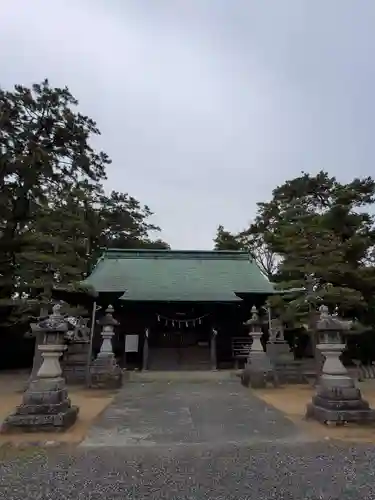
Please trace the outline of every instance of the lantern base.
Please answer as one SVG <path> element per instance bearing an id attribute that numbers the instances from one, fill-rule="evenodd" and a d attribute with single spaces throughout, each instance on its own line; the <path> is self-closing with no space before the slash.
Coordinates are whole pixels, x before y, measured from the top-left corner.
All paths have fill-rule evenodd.
<path id="1" fill-rule="evenodd" d="M 60 377 L 53 379 L 38 379 L 31 382 L 29 387 L 24 394 L 22 403 L 16 408 L 14 412 L 5 419 L 1 427 L 1 433 L 30 432 L 62 432 L 69 428 L 76 422 L 79 410 L 77 406 L 72 406 L 66 390 L 64 379 Z"/>
<path id="2" fill-rule="evenodd" d="M 241 383 L 246 387 L 257 389 L 266 387 L 268 383 L 272 383 L 275 387 L 278 386 L 278 381 L 276 373 L 272 366 L 268 357 L 265 352 L 256 352 L 251 354 L 243 370 L 241 377 Z"/>
<path id="3" fill-rule="evenodd" d="M 363 424 L 371 422 L 375 422 L 375 410 L 370 408 L 368 402 L 362 399 L 361 393 L 359 389 L 354 387 L 340 388 L 329 388 L 320 386 L 318 388 L 317 395 L 312 398 L 312 402 L 306 408 L 306 419 L 313 419 L 325 424 L 332 423 L 338 425 L 348 423 L 354 423 Z"/>
<path id="4" fill-rule="evenodd" d="M 313 404 L 307 405 L 306 419 L 313 419 L 323 424 L 327 425 L 331 423 L 338 425 L 342 425 L 348 423 L 366 424 L 375 422 L 375 411 L 371 409 L 358 410 L 360 409 L 352 410 L 333 410 L 316 406 Z"/>
<path id="5" fill-rule="evenodd" d="M 102 354 L 97 356 L 90 369 L 90 388 L 101 389 L 117 389 L 121 387 L 123 379 L 121 369 L 118 365 L 113 354 L 104 355 Z"/>

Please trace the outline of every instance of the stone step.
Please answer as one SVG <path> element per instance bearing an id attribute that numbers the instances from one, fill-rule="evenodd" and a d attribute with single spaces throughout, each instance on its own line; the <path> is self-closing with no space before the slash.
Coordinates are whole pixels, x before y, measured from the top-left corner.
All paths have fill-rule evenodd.
<path id="1" fill-rule="evenodd" d="M 156 381 L 198 381 L 229 380 L 236 376 L 236 372 L 232 370 L 202 371 L 204 370 L 194 371 L 190 370 L 162 371 L 151 370 L 149 371 L 130 371 L 126 372 L 128 380 L 133 381 L 149 382 Z"/>

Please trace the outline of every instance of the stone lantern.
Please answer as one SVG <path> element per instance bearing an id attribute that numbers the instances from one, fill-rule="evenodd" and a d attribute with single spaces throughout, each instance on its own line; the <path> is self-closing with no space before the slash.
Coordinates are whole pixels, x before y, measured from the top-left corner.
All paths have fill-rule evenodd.
<path id="1" fill-rule="evenodd" d="M 249 335 L 251 335 L 253 341 L 251 345 L 247 361 L 241 377 L 242 384 L 247 387 L 250 386 L 253 388 L 262 388 L 266 386 L 267 382 L 271 379 L 276 384 L 275 373 L 269 359 L 263 348 L 261 341 L 261 338 L 263 334 L 261 327 L 262 323 L 259 317 L 258 312 L 254 305 L 251 310 L 251 317 L 248 321 L 244 323 L 249 329 Z"/>
<path id="2" fill-rule="evenodd" d="M 363 423 L 375 420 L 375 411 L 370 408 L 368 403 L 362 399 L 360 389 L 356 387 L 355 383 L 342 363 L 340 357 L 345 347 L 342 337 L 343 331 L 348 329 L 348 323 L 330 315 L 326 306 L 320 306 L 320 318 L 317 323 L 317 330 L 319 337 L 319 343 L 317 347 L 325 359 L 315 394 L 306 411 L 306 418 L 314 419 L 322 423 L 328 423 L 343 424 L 347 422 Z"/>
<path id="3" fill-rule="evenodd" d="M 113 389 L 121 387 L 122 383 L 122 371 L 116 361 L 112 345 L 112 339 L 115 334 L 114 330 L 115 326 L 119 325 L 118 321 L 114 319 L 113 314 L 114 310 L 111 304 L 106 310 L 104 316 L 97 322 L 102 328 L 101 337 L 102 335 L 102 342 L 99 354 L 98 355 L 90 369 L 90 387 L 94 388 Z"/>
<path id="4" fill-rule="evenodd" d="M 23 431 L 29 432 L 52 431 L 63 431 L 75 423 L 78 413 L 78 407 L 72 406 L 68 395 L 59 360 L 66 347 L 64 343 L 64 336 L 68 329 L 67 323 L 60 311 L 61 305 L 55 305 L 50 316 L 31 325 L 32 330 L 36 337 L 44 336 L 44 343 L 38 346 L 42 357 L 42 362 L 35 379 L 31 381 L 23 396 L 23 400 L 13 413 L 6 418 L 2 426 L 2 432 Z"/>

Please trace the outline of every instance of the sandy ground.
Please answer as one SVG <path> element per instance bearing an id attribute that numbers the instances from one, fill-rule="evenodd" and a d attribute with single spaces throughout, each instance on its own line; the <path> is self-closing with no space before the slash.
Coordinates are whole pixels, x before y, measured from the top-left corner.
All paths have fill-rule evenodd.
<path id="1" fill-rule="evenodd" d="M 81 387 L 72 386 L 68 388 L 72 404 L 79 406 L 80 410 L 78 419 L 75 425 L 64 433 L 41 433 L 4 435 L 0 434 L 0 445 L 9 444 L 20 445 L 24 443 L 56 443 L 77 444 L 81 442 L 85 437 L 89 428 L 95 419 L 109 404 L 113 399 L 116 393 L 108 391 L 101 391 L 88 390 Z M 28 373 L 24 372 L 0 373 L 0 424 L 8 414 L 12 412 L 17 405 L 21 403 L 22 399 L 22 393 L 27 381 Z"/>
<path id="2" fill-rule="evenodd" d="M 314 390 L 311 386 L 290 385 L 275 389 L 271 388 L 254 391 L 255 395 L 282 412 L 292 421 L 305 431 L 319 439 L 334 439 L 353 442 L 375 444 L 375 425 L 359 426 L 352 424 L 338 427 L 332 426 L 325 426 L 313 421 L 306 421 L 304 418 L 306 406 L 311 400 Z M 69 394 L 73 404 L 80 407 L 79 417 L 75 425 L 64 433 L 43 433 L 0 435 L 0 446 L 7 443 L 18 445 L 33 443 L 57 442 L 75 445 L 81 442 L 86 436 L 95 419 L 114 399 L 115 391 L 92 391 L 72 385 L 69 389 Z M 0 373 L 0 423 L 22 400 L 22 393 L 27 381 L 28 376 L 27 372 Z M 366 381 L 359 384 L 364 398 L 369 402 L 371 407 L 375 409 L 375 381 Z"/>
<path id="3" fill-rule="evenodd" d="M 326 426 L 314 421 L 306 421 L 304 417 L 305 415 L 306 406 L 311 400 L 315 390 L 310 386 L 291 385 L 275 389 L 273 388 L 254 391 L 262 400 L 278 409 L 282 412 L 291 420 L 298 425 L 305 431 L 319 438 L 328 439 L 334 439 L 359 443 L 366 443 L 375 444 L 375 424 L 361 426 L 354 424 L 350 424 L 343 426 Z M 363 398 L 369 402 L 371 407 L 375 409 L 375 381 L 366 381 L 359 384 Z"/>

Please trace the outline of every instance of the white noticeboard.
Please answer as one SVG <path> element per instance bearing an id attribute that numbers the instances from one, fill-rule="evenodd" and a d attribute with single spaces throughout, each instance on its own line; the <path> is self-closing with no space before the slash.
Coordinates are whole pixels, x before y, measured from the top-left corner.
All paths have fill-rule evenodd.
<path id="1" fill-rule="evenodd" d="M 125 344 L 125 352 L 138 352 L 139 336 L 137 335 L 126 335 Z"/>

